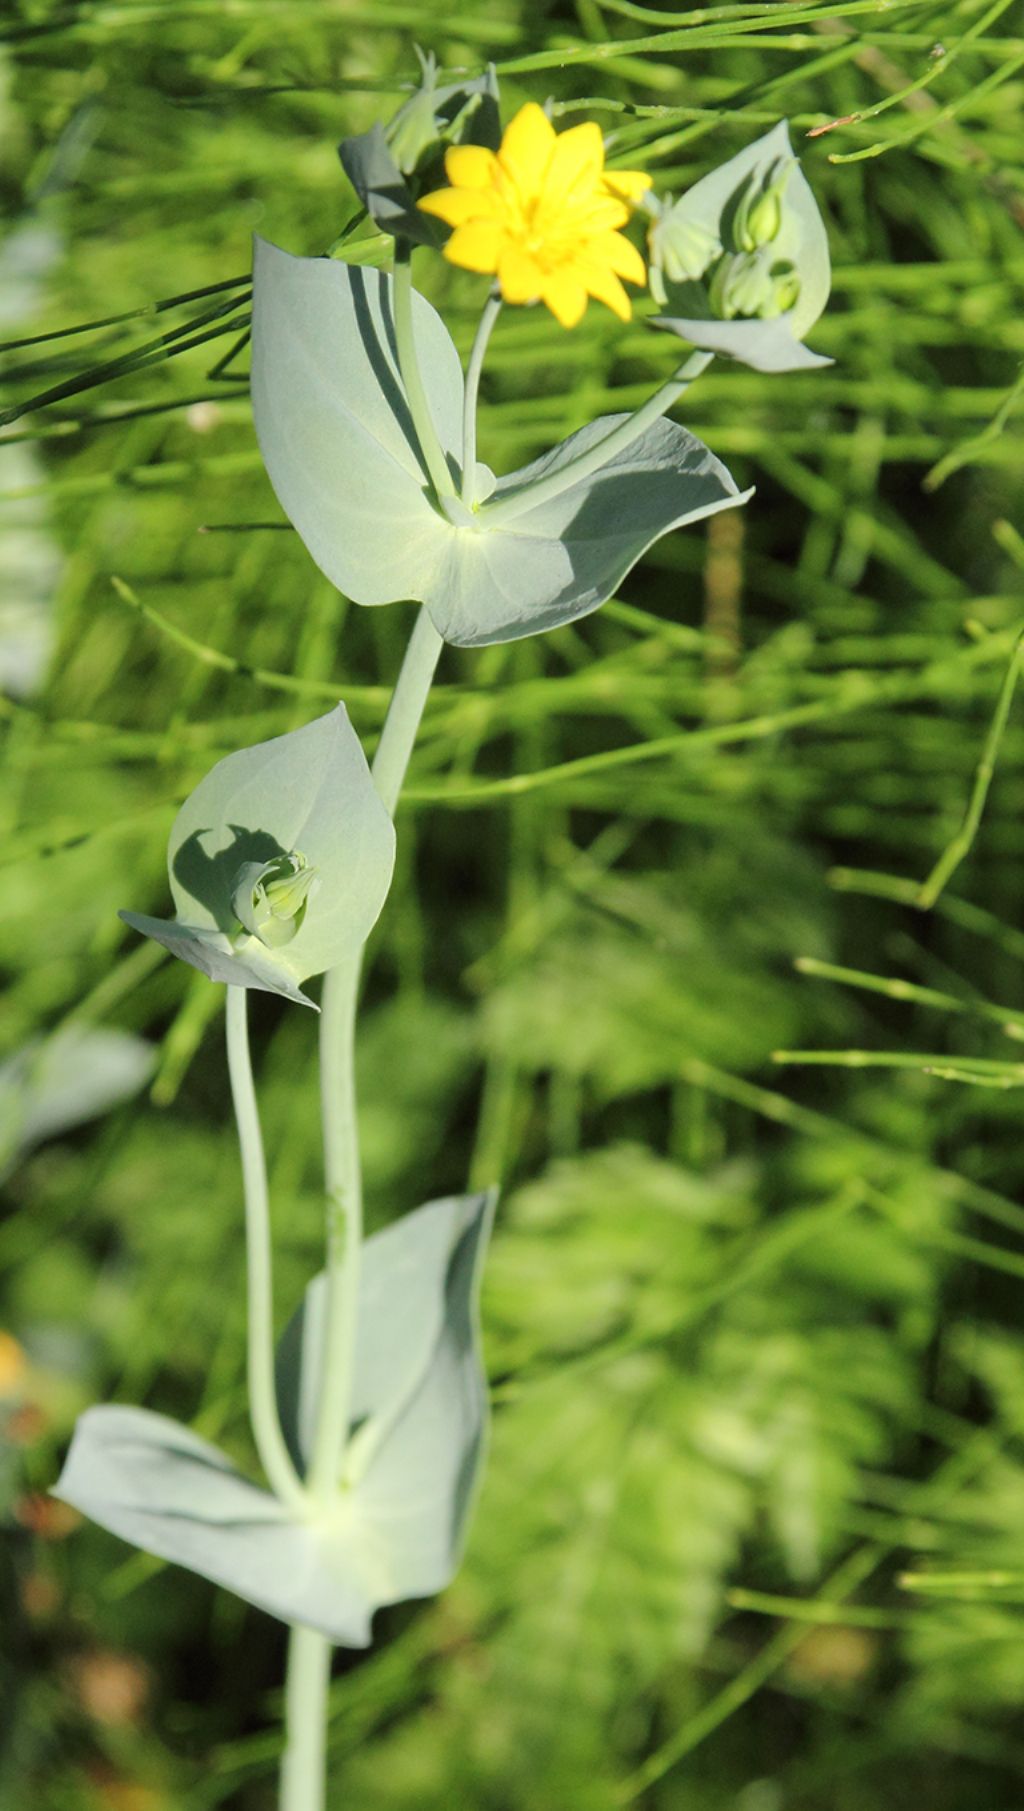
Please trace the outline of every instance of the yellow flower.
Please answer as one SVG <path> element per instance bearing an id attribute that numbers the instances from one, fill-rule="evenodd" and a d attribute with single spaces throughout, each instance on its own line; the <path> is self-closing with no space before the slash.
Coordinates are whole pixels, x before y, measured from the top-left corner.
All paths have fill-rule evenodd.
<path id="1" fill-rule="evenodd" d="M 647 276 L 641 254 L 618 229 L 627 223 L 631 207 L 651 184 L 646 172 L 605 170 L 603 137 L 597 124 L 585 123 L 557 134 L 539 105 L 528 102 L 508 125 L 497 154 L 473 144 L 448 148 L 444 166 L 451 185 L 422 198 L 418 206 L 454 228 L 443 255 L 459 267 L 496 276 L 504 300 L 515 303 L 544 302 L 564 327 L 577 325 L 591 296 L 607 305 L 621 320 L 629 320 L 632 306 L 620 278 L 643 285 Z"/>

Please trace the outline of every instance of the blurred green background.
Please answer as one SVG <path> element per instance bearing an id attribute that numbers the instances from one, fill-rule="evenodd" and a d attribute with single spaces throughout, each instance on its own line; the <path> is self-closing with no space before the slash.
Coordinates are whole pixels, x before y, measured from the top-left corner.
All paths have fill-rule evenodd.
<path id="1" fill-rule="evenodd" d="M 339 1657 L 331 1723 L 332 1808 L 480 1811 L 1016 1811 L 1024 1798 L 1024 1144 L 1013 1060 L 1024 1017 L 1024 728 L 1012 709 L 976 845 L 931 913 L 914 893 L 958 828 L 1021 620 L 1024 18 L 1011 2 L 717 5 L 690 12 L 601 0 L 400 0 L 14 0 L 0 25 L 3 379 L 0 581 L 3 1218 L 0 1222 L 0 1803 L 5 1811 L 267 1811 L 273 1803 L 284 1630 L 199 1580 L 138 1556 L 45 1498 L 76 1411 L 95 1399 L 143 1403 L 183 1417 L 245 1458 L 241 1196 L 221 1052 L 221 991 L 123 932 L 116 909 L 165 910 L 164 838 L 178 802 L 221 753 L 301 724 L 340 692 L 372 749 L 412 612 L 350 608 L 285 528 L 257 456 L 246 392 L 247 275 L 253 229 L 299 253 L 322 252 L 354 211 L 334 145 L 398 105 L 418 41 L 450 69 L 499 64 L 505 109 L 553 95 L 559 119 L 598 118 L 617 158 L 675 193 L 786 114 L 832 237 L 835 295 L 813 338 L 830 370 L 771 379 L 719 362 L 686 399 L 683 417 L 757 494 L 746 508 L 660 543 L 604 611 L 544 639 L 444 657 L 400 818 L 400 870 L 375 945 L 359 1054 L 368 1192 L 375 1225 L 436 1194 L 500 1178 L 505 1191 L 483 1310 L 496 1413 L 489 1469 L 463 1573 L 440 1602 L 382 1613 L 371 1654 Z M 481 454 L 504 470 L 668 375 L 675 343 L 592 308 L 572 335 L 537 309 L 504 312 L 485 374 Z M 276 1217 L 282 1323 L 318 1260 L 321 1207 L 312 1026 L 267 997 L 254 1016 Z M 423 255 L 416 274 L 467 349 L 484 285 Z M 778 1049 L 868 1053 L 844 1066 L 775 1063 Z M 801 957 L 884 978 L 882 991 L 793 967 Z M 71 1126 L 135 1082 L 133 1101 Z"/>

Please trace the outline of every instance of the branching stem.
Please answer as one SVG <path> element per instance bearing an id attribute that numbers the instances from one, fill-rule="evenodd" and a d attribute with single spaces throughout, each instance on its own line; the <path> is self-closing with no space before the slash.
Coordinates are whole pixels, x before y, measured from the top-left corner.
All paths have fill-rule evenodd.
<path id="1" fill-rule="evenodd" d="M 626 449 L 649 427 L 667 412 L 711 362 L 714 354 L 695 351 L 678 369 L 672 378 L 660 387 L 645 404 L 584 453 L 548 476 L 482 505 L 479 511 L 479 520 L 489 528 L 500 527 L 542 503 L 550 501 L 602 468 Z"/>
<path id="2" fill-rule="evenodd" d="M 463 466 L 461 500 L 471 509 L 476 501 L 477 408 L 480 378 L 490 337 L 502 304 L 501 295 L 493 290 L 485 304 L 472 346 L 466 374 L 463 411 Z"/>

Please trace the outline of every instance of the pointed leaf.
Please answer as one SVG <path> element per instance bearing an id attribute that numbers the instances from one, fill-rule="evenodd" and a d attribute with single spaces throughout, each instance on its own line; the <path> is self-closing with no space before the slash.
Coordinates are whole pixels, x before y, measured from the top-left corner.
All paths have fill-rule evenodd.
<path id="1" fill-rule="evenodd" d="M 128 913 L 125 920 L 215 980 L 276 992 L 309 1005 L 297 985 L 310 975 L 321 973 L 361 946 L 377 918 L 390 884 L 394 858 L 394 828 L 373 784 L 363 752 L 342 705 L 300 730 L 227 756 L 200 783 L 177 815 L 169 838 L 168 865 L 177 921 L 166 921 Z M 241 930 L 234 895 L 241 871 L 299 851 L 317 878 L 292 940 L 273 948 Z"/>
<path id="2" fill-rule="evenodd" d="M 429 1362 L 414 1385 L 411 1364 L 406 1395 L 395 1394 L 386 1406 L 367 1402 L 368 1418 L 362 1430 L 365 1445 L 352 1456 L 364 1468 L 354 1483 L 358 1504 L 386 1555 L 394 1600 L 430 1595 L 444 1588 L 459 1565 L 483 1456 L 488 1414 L 486 1383 L 480 1356 L 477 1302 L 482 1261 L 495 1206 L 494 1194 L 464 1198 L 445 1280 L 443 1323 Z M 401 1325 L 400 1309 L 393 1328 L 393 1338 Z M 369 1359 L 365 1345 L 360 1355 L 365 1365 Z M 357 1363 L 357 1402 L 361 1382 Z"/>
<path id="3" fill-rule="evenodd" d="M 277 498 L 321 570 L 357 604 L 376 605 L 418 597 L 418 576 L 452 531 L 434 507 L 399 374 L 395 347 L 390 277 L 324 259 L 296 258 L 259 239 L 255 243 L 252 381 L 254 419 L 262 455 Z M 453 342 L 435 310 L 414 294 L 414 330 L 430 406 L 440 441 L 454 466 L 461 443 L 462 371 Z"/>
<path id="4" fill-rule="evenodd" d="M 486 505 L 480 512 L 477 527 L 458 530 L 458 541 L 424 597 L 437 628 L 452 644 L 472 646 L 511 640 L 564 624 L 592 612 L 609 598 L 645 550 L 669 531 L 745 502 L 752 492 L 740 493 L 728 471 L 701 441 L 677 424 L 661 418 L 609 463 L 549 501 L 525 509 L 511 520 L 488 528 Z M 528 466 L 498 481 L 496 503 L 559 471 L 589 451 L 628 418 L 618 415 L 601 417 Z"/>
<path id="5" fill-rule="evenodd" d="M 373 1413 L 385 1413 L 420 1381 L 437 1343 L 444 1320 L 446 1279 L 453 1246 L 466 1209 L 462 1198 L 454 1197 L 430 1202 L 371 1236 L 364 1244 L 361 1265 L 356 1362 L 353 1395 L 353 1419 L 357 1424 Z M 282 1417 L 295 1460 L 303 1469 L 311 1453 L 316 1409 L 317 1371 L 326 1295 L 326 1276 L 321 1274 L 310 1283 L 303 1302 L 284 1333 L 278 1353 L 279 1385 Z M 396 1337 L 395 1321 L 400 1303 L 401 1323 Z"/>
<path id="6" fill-rule="evenodd" d="M 698 348 L 732 358 L 758 371 L 772 373 L 829 366 L 835 361 L 814 352 L 794 336 L 789 315 L 767 320 L 750 319 L 727 321 L 671 316 L 653 318 L 650 325 L 668 330 Z"/>
<path id="7" fill-rule="evenodd" d="M 263 951 L 264 961 L 250 939 L 244 955 L 238 952 L 225 934 L 125 910 L 118 914 L 124 923 L 160 944 L 171 953 L 197 969 L 214 982 L 247 986 L 259 991 L 274 993 L 318 1011 L 318 1007 L 289 976 L 275 955 Z"/>
<path id="8" fill-rule="evenodd" d="M 480 1194 L 431 1202 L 369 1239 L 364 1246 L 353 1397 L 354 1434 L 347 1473 L 359 1511 L 374 1529 L 394 1593 L 382 1602 L 432 1594 L 446 1584 L 457 1566 L 486 1430 L 486 1397 L 476 1320 L 480 1267 L 493 1216 L 494 1196 Z M 282 1419 L 298 1462 L 308 1459 L 314 1425 L 326 1282 L 322 1275 L 311 1284 L 302 1307 L 287 1330 L 278 1356 Z"/>
<path id="9" fill-rule="evenodd" d="M 348 1647 L 369 1645 L 372 1602 L 366 1582 L 374 1566 L 361 1530 L 349 1527 L 344 1511 L 332 1527 L 294 1518 L 270 1493 L 246 1480 L 220 1451 L 177 1423 L 145 1410 L 116 1406 L 90 1409 L 79 1420 L 66 1464 L 53 1493 L 102 1526 L 147 1552 L 189 1568 L 286 1622 L 308 1624 Z"/>

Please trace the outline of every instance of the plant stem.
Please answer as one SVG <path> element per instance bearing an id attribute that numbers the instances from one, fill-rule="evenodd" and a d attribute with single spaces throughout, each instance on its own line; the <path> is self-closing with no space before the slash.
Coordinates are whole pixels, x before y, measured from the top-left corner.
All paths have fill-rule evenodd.
<path id="1" fill-rule="evenodd" d="M 284 1440 L 279 1417 L 275 1381 L 271 1246 L 268 1186 L 248 1038 L 246 988 L 228 986 L 226 1009 L 228 1068 L 241 1152 L 246 1220 L 248 1295 L 248 1387 L 251 1422 L 255 1443 L 267 1479 L 280 1501 L 304 1511 L 307 1499 Z"/>
<path id="2" fill-rule="evenodd" d="M 308 1481 L 313 1498 L 328 1503 L 338 1488 L 340 1465 L 349 1425 L 356 1326 L 359 1256 L 362 1233 L 362 1195 L 353 1052 L 360 960 L 358 950 L 328 973 L 323 990 L 320 1030 L 320 1079 L 325 1171 L 327 1292 L 317 1414 Z"/>
<path id="3" fill-rule="evenodd" d="M 710 363 L 714 355 L 707 352 L 694 352 L 678 369 L 672 378 L 660 387 L 645 404 L 584 453 L 544 478 L 498 497 L 480 507 L 477 520 L 489 528 L 497 527 L 556 497 L 603 467 L 631 445 L 645 430 L 666 413 Z"/>
<path id="4" fill-rule="evenodd" d="M 320 1078 L 327 1206 L 327 1299 L 319 1401 L 309 1477 L 310 1490 L 315 1499 L 328 1500 L 337 1488 L 349 1426 L 355 1348 L 362 1221 L 362 1198 L 355 1083 L 354 1038 L 362 953 L 358 951 L 327 974 L 323 991 L 320 1031 Z M 387 810 L 393 815 L 443 642 L 425 610 L 421 607 L 394 691 L 373 765 L 374 779 Z"/>
<path id="5" fill-rule="evenodd" d="M 372 765 L 372 772 L 378 793 L 390 815 L 394 815 L 433 678 L 444 642 L 434 626 L 425 607 L 421 607 L 408 644 Z"/>
<path id="6" fill-rule="evenodd" d="M 397 240 L 393 280 L 394 325 L 399 367 L 421 453 L 437 498 L 455 497 L 456 491 L 431 413 L 416 352 L 413 313 L 413 294 L 411 264 L 411 246 Z"/>
<path id="7" fill-rule="evenodd" d="M 280 1811 L 323 1811 L 325 1802 L 327 1697 L 330 1677 L 331 1643 L 319 1631 L 302 1626 L 293 1626 L 290 1635 L 285 1692 L 286 1742 L 281 1775 Z"/>
<path id="8" fill-rule="evenodd" d="M 479 322 L 467 367 L 463 409 L 463 466 L 461 500 L 471 509 L 476 501 L 477 402 L 480 378 L 489 340 L 502 304 L 501 294 L 495 291 L 489 295 Z"/>

